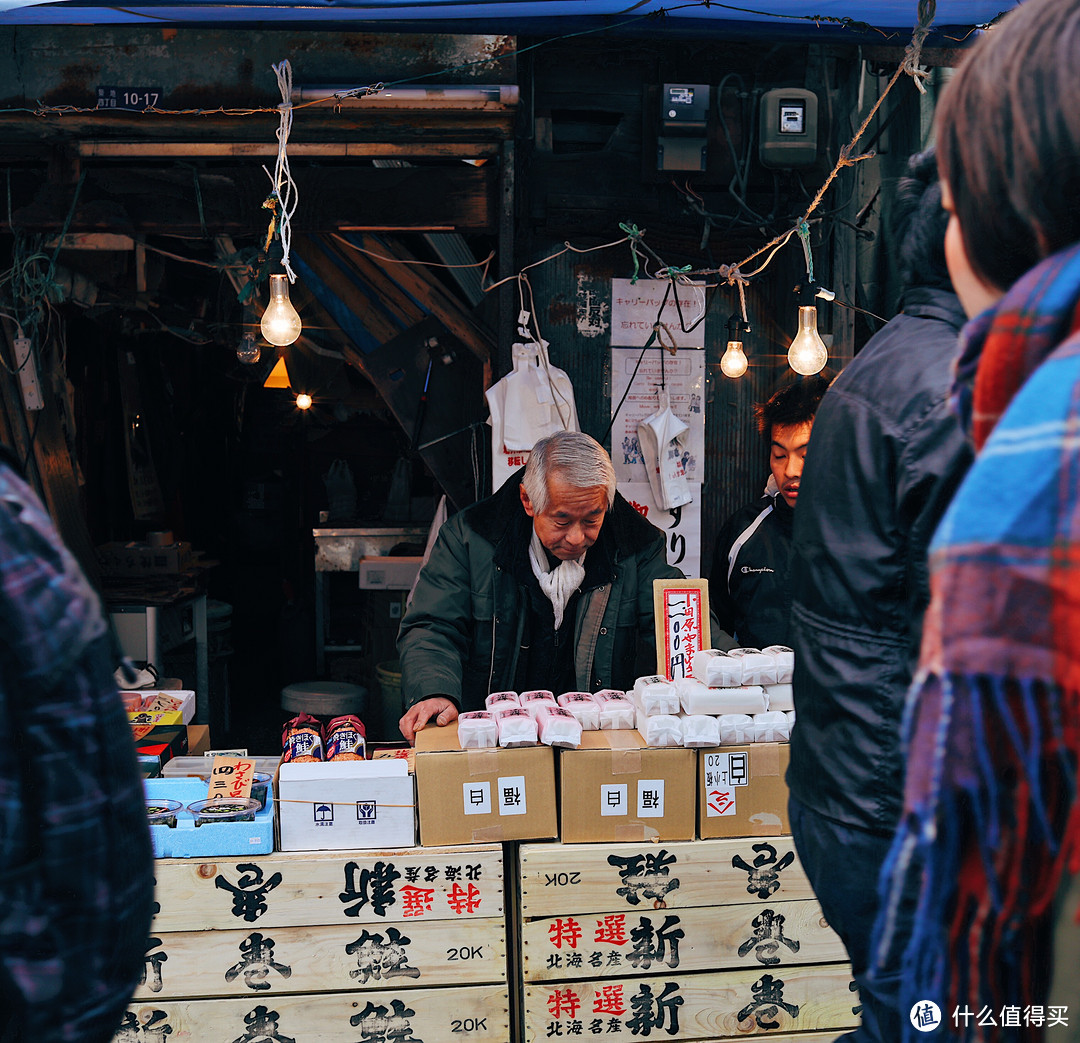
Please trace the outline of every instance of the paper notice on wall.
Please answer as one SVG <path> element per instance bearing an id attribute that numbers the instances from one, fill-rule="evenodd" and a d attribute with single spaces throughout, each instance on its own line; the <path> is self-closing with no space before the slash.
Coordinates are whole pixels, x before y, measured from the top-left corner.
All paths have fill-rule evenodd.
<path id="1" fill-rule="evenodd" d="M 668 564 L 678 567 L 688 577 L 699 577 L 701 569 L 701 486 L 697 484 L 690 486 L 694 498 L 690 503 L 671 510 L 662 510 L 656 504 L 650 484 L 646 481 L 636 482 L 618 482 L 617 489 L 631 506 L 665 534 Z"/>
<path id="2" fill-rule="evenodd" d="M 641 349 L 611 348 L 611 406 L 613 410 L 623 401 L 611 431 L 612 458 L 618 482 L 649 482 L 638 433 L 638 425 L 656 412 L 659 400 L 658 394 L 663 380 L 671 410 L 690 428 L 681 438 L 684 456 L 683 465 L 687 481 L 692 485 L 702 483 L 704 476 L 704 420 L 705 352 L 698 350 L 680 351 L 674 356 L 664 352 L 663 374 L 658 350 L 650 348 L 641 359 Z"/>
<path id="3" fill-rule="evenodd" d="M 702 348 L 704 344 L 704 322 L 699 322 L 704 314 L 706 303 L 704 284 L 642 279 L 633 282 L 628 279 L 612 279 L 611 342 L 612 346 L 636 346 L 640 348 L 647 342 L 658 320 L 665 328 L 662 335 L 664 345 L 674 344 L 679 348 Z"/>

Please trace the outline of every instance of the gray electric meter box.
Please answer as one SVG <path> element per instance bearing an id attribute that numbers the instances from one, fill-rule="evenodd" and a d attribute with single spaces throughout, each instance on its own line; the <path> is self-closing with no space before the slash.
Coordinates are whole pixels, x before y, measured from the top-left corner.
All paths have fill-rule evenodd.
<path id="1" fill-rule="evenodd" d="M 710 86 L 706 84 L 666 83 L 662 85 L 660 120 L 661 131 L 657 140 L 657 170 L 705 171 L 707 158 L 707 132 L 710 113 Z"/>
<path id="2" fill-rule="evenodd" d="M 813 91 L 800 88 L 776 88 L 765 93 L 760 100 L 759 158 L 762 165 L 771 168 L 798 168 L 812 165 L 818 157 L 817 134 L 818 99 Z"/>

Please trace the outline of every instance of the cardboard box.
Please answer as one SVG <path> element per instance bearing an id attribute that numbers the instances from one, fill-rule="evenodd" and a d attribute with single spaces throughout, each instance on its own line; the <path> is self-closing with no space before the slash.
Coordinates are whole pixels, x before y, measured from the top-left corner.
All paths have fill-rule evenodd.
<path id="1" fill-rule="evenodd" d="M 725 837 L 758 837 L 790 834 L 787 808 L 788 794 L 785 777 L 789 759 L 790 743 L 764 743 L 699 749 L 698 788 L 699 798 L 698 835 L 701 839 Z"/>
<path id="2" fill-rule="evenodd" d="M 193 561 L 191 544 L 187 542 L 176 542 L 160 546 L 153 546 L 148 543 L 132 541 L 106 543 L 95 549 L 103 575 L 114 577 L 138 577 L 152 575 L 167 575 L 180 574 L 190 567 Z"/>
<path id="3" fill-rule="evenodd" d="M 364 589 L 408 591 L 412 587 L 423 560 L 421 556 L 379 556 L 377 557 L 361 557 L 358 563 L 359 587 Z"/>
<path id="4" fill-rule="evenodd" d="M 135 732 L 135 743 L 138 760 L 140 765 L 151 770 L 154 776 L 160 774 L 161 767 L 174 757 L 181 756 L 188 752 L 188 737 L 186 728 L 182 726 L 173 727 L 154 727 L 142 733 Z"/>
<path id="5" fill-rule="evenodd" d="M 208 725 L 189 725 L 187 726 L 188 744 L 188 755 L 201 755 L 210 748 L 210 734 Z"/>
<path id="6" fill-rule="evenodd" d="M 456 723 L 445 727 L 427 727 L 417 733 L 415 764 L 421 845 L 426 846 L 491 843 L 514 840 L 558 838 L 554 751 L 547 745 L 504 749 L 460 750 Z"/>
<path id="7" fill-rule="evenodd" d="M 416 844 L 414 782 L 404 759 L 382 759 L 375 761 L 357 761 L 314 763 L 282 763 L 275 780 L 279 799 L 279 849 L 292 851 L 315 850 L 385 849 L 412 847 Z"/>
<path id="8" fill-rule="evenodd" d="M 559 784 L 560 838 L 564 843 L 692 840 L 695 833 L 696 799 L 694 789 L 696 750 L 683 748 L 648 748 L 637 730 L 583 732 L 581 748 L 559 750 Z"/>

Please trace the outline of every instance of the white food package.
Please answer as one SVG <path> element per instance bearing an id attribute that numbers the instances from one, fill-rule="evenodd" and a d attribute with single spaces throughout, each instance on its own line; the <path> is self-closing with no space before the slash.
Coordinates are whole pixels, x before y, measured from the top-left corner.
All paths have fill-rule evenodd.
<path id="1" fill-rule="evenodd" d="M 568 692 L 558 695 L 557 700 L 558 705 L 572 713 L 579 723 L 583 731 L 600 729 L 599 717 L 600 713 L 600 706 L 589 692 Z"/>
<path id="2" fill-rule="evenodd" d="M 521 706 L 535 718 L 540 709 L 545 706 L 554 707 L 558 705 L 552 692 L 545 690 L 536 690 L 528 692 L 522 692 L 519 696 Z"/>
<path id="3" fill-rule="evenodd" d="M 648 747 L 677 747 L 682 746 L 683 729 L 681 718 L 674 715 L 661 714 L 652 716 L 643 716 L 639 718 L 639 731 Z"/>
<path id="4" fill-rule="evenodd" d="M 734 687 L 742 684 L 743 665 L 740 659 L 734 659 L 724 651 L 716 649 L 705 649 L 694 652 L 691 661 L 691 674 L 694 679 L 713 687 Z"/>
<path id="5" fill-rule="evenodd" d="M 752 714 L 766 712 L 767 704 L 764 689 L 759 685 L 746 685 L 738 687 L 722 688 L 710 687 L 695 681 L 681 681 L 680 686 L 680 698 L 682 710 L 685 714 L 694 715 L 704 714 L 715 716 L 726 714 Z"/>
<path id="6" fill-rule="evenodd" d="M 791 726 L 793 727 L 795 723 L 796 719 L 796 712 L 793 708 L 792 710 L 785 712 Z"/>
<path id="7" fill-rule="evenodd" d="M 785 712 L 794 710 L 793 695 L 793 686 L 789 683 L 763 686 L 768 702 L 768 710 Z"/>
<path id="8" fill-rule="evenodd" d="M 714 747 L 720 745 L 720 729 L 719 718 L 707 715 L 687 715 L 682 717 L 683 737 L 682 745 L 686 747 Z"/>
<path id="9" fill-rule="evenodd" d="M 794 651 L 789 647 L 781 645 L 771 645 L 760 650 L 765 654 L 771 654 L 777 662 L 777 684 L 791 683 L 793 679 L 794 661 Z"/>
<path id="10" fill-rule="evenodd" d="M 512 747 L 534 745 L 538 742 L 538 727 L 535 719 L 523 706 L 496 711 L 496 717 L 499 747 Z"/>
<path id="11" fill-rule="evenodd" d="M 487 710 L 492 711 L 508 707 L 517 707 L 521 705 L 517 692 L 507 691 L 488 694 L 485 699 L 485 706 Z"/>
<path id="12" fill-rule="evenodd" d="M 667 714 L 679 714 L 679 697 L 676 688 L 676 683 L 658 675 L 636 679 L 632 697 L 635 703 L 646 715 Z"/>
<path id="13" fill-rule="evenodd" d="M 593 697 L 600 707 L 599 724 L 601 730 L 612 730 L 633 729 L 635 725 L 635 706 L 632 700 L 622 691 L 608 689 L 593 693 Z"/>
<path id="14" fill-rule="evenodd" d="M 496 747 L 498 743 L 498 731 L 495 716 L 491 711 L 472 711 L 459 714 L 458 721 L 458 734 L 460 749 L 475 749 Z"/>
<path id="15" fill-rule="evenodd" d="M 720 739 L 721 745 L 744 745 L 753 741 L 753 717 L 746 714 L 725 714 L 717 718 L 720 731 Z"/>
<path id="16" fill-rule="evenodd" d="M 541 705 L 536 714 L 536 720 L 540 741 L 546 745 L 573 748 L 577 748 L 581 745 L 582 727 L 571 711 L 557 705 L 552 706 Z"/>
<path id="17" fill-rule="evenodd" d="M 742 663 L 742 684 L 752 684 L 761 685 L 777 683 L 777 661 L 773 655 L 764 653 L 759 649 L 746 647 L 731 649 L 728 653 L 730 657 L 741 659 Z"/>
<path id="18" fill-rule="evenodd" d="M 778 711 L 772 711 L 753 715 L 753 741 L 760 742 L 782 742 L 789 741 L 791 725 L 785 712 Z"/>

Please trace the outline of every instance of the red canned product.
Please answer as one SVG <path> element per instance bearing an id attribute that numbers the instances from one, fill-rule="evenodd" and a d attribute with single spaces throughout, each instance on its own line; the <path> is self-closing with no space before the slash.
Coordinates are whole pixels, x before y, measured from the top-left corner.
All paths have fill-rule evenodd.
<path id="1" fill-rule="evenodd" d="M 283 763 L 323 762 L 324 752 L 322 726 L 318 719 L 306 713 L 302 713 L 286 723 L 283 730 Z"/>
<path id="2" fill-rule="evenodd" d="M 332 719 L 327 726 L 326 735 L 326 760 L 331 761 L 365 760 L 365 729 L 361 720 L 352 714 Z"/>

